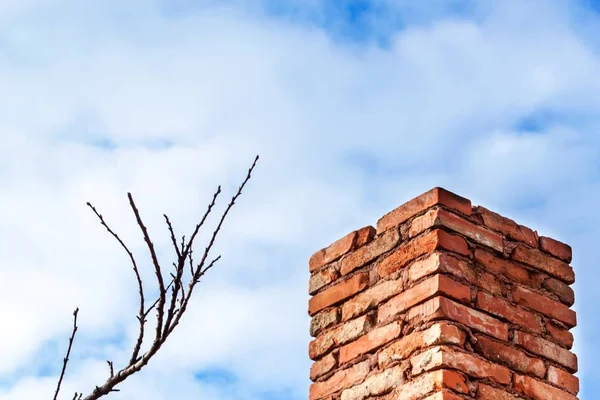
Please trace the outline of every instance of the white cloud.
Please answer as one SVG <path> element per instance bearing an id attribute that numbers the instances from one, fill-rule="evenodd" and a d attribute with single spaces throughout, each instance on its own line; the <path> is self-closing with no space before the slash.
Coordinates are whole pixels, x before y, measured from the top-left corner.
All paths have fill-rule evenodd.
<path id="1" fill-rule="evenodd" d="M 440 19 L 438 11 L 398 8 L 427 23 L 411 25 L 391 37 L 389 48 L 338 41 L 316 26 L 272 17 L 252 5 L 204 3 L 194 14 L 177 14 L 160 2 L 47 2 L 5 2 L 0 9 L 0 51 L 7 56 L 0 66 L 0 86 L 7 95 L 0 98 L 0 238 L 5 246 L 0 254 L 0 316 L 7 327 L 0 338 L 0 372 L 10 378 L 0 391 L 0 400 L 38 398 L 53 391 L 54 378 L 39 378 L 34 371 L 43 345 L 59 364 L 63 349 L 49 347 L 53 340 L 64 346 L 70 330 L 72 309 L 79 304 L 81 329 L 75 348 L 76 361 L 69 372 L 65 393 L 97 383 L 107 374 L 104 358 L 123 359 L 130 351 L 122 344 L 104 344 L 101 337 L 135 336 L 136 286 L 126 256 L 84 205 L 91 200 L 141 258 L 145 250 L 126 201 L 125 191 L 132 191 L 167 266 L 171 252 L 161 213 L 168 212 L 179 232 L 188 234 L 204 210 L 218 182 L 225 183 L 219 211 L 242 179 L 256 152 L 262 157 L 253 179 L 234 209 L 216 249 L 225 257 L 201 285 L 193 309 L 155 362 L 113 398 L 189 398 L 205 394 L 207 398 L 260 399 L 260 391 L 291 388 L 299 399 L 306 397 L 308 369 L 307 262 L 310 253 L 355 228 L 374 223 L 381 214 L 432 186 L 442 185 L 544 232 L 562 233 L 579 253 L 577 299 L 596 300 L 587 238 L 599 235 L 587 210 L 598 192 L 596 121 L 600 105 L 596 97 L 599 55 L 581 25 L 576 32 L 562 3 L 535 2 L 535 7 L 516 2 L 491 3 L 472 11 L 473 22 L 464 18 Z M 215 385 L 194 382 L 193 372 L 217 366 L 227 369 L 239 379 L 230 393 Z M 534 135 L 514 131 L 518 121 L 540 110 L 578 118 L 554 121 Z M 600 323 L 578 300 L 581 324 Z M 546 202 L 531 209 L 518 209 L 521 202 L 541 196 Z M 590 346 L 592 336 L 578 329 L 577 342 Z M 151 283 L 152 272 L 145 263 L 145 275 Z M 582 369 L 590 362 L 582 353 Z M 98 344 L 96 355 L 86 350 Z"/>

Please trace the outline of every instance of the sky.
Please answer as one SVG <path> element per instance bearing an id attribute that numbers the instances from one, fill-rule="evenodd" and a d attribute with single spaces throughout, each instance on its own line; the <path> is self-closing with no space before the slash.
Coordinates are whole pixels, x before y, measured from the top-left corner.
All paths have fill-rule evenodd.
<path id="1" fill-rule="evenodd" d="M 54 391 L 72 325 L 72 310 L 79 306 L 79 328 L 63 388 L 63 400 L 76 391 L 87 392 L 108 377 L 107 358 L 122 366 L 136 336 L 137 290 L 127 256 L 85 205 L 90 200 L 141 260 L 144 279 L 153 283 L 151 264 L 127 202 L 126 192 L 133 194 L 165 266 L 174 259 L 162 213 L 169 214 L 178 233 L 189 233 L 202 215 L 218 183 L 224 185 L 219 213 L 244 177 L 256 153 L 262 157 L 246 190 L 235 206 L 213 250 L 224 257 L 204 278 L 182 323 L 148 367 L 125 382 L 111 399 L 306 400 L 309 382 L 308 258 L 317 250 L 357 228 L 374 224 L 383 213 L 438 185 L 572 246 L 578 327 L 573 330 L 580 363 L 581 399 L 592 398 L 600 389 L 600 371 L 594 365 L 600 354 L 596 252 L 600 229 L 600 95 L 600 3 L 591 1 L 437 0 L 425 3 L 405 0 L 337 1 L 302 0 L 102 0 L 1 0 L 0 5 L 0 313 L 0 400 L 48 399 Z"/>

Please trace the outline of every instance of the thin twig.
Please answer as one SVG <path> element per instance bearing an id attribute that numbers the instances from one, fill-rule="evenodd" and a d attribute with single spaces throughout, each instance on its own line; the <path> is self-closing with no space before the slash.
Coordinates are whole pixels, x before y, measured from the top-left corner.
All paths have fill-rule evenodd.
<path id="1" fill-rule="evenodd" d="M 157 320 L 155 341 L 159 341 L 162 334 L 162 328 L 165 299 L 165 288 L 160 265 L 155 250 L 154 245 L 150 239 L 146 226 L 144 225 L 139 212 L 132 197 L 131 193 L 128 193 L 129 202 L 136 218 L 137 223 L 143 234 L 143 236 L 149 250 L 152 260 L 159 288 L 159 300 L 157 308 Z"/>
<path id="2" fill-rule="evenodd" d="M 230 202 L 222 215 L 218 225 L 213 234 L 209 243 L 195 272 L 198 274 L 206 259 L 212 247 L 226 217 L 238 198 L 241 194 L 244 187 L 251 177 L 251 174 L 257 163 L 259 156 L 257 155 L 252 165 L 249 169 L 246 178 L 238 189 L 237 193 L 233 196 Z"/>
<path id="3" fill-rule="evenodd" d="M 169 230 L 173 246 L 179 259 L 181 257 L 181 253 L 178 247 L 172 225 L 167 215 L 163 213 L 163 217 L 164 217 Z"/>
<path id="4" fill-rule="evenodd" d="M 109 367 L 110 373 L 110 377 L 113 378 L 114 376 L 114 366 L 112 361 L 107 360 L 107 361 Z"/>
<path id="5" fill-rule="evenodd" d="M 179 323 L 182 316 L 185 312 L 190 298 L 191 298 L 195 285 L 199 279 L 206 271 L 202 272 L 202 268 L 207 257 L 212 247 L 226 217 L 238 198 L 241 194 L 245 186 L 250 179 L 253 171 L 260 157 L 257 155 L 253 163 L 249 169 L 246 177 L 238 189 L 237 193 L 232 198 L 221 217 L 221 218 L 217 227 L 214 231 L 208 246 L 206 247 L 201 260 L 193 274 L 192 278 L 188 287 L 188 291 L 186 299 L 183 302 L 178 313 L 173 322 L 170 326 L 166 327 L 166 332 L 165 336 L 169 335 Z M 220 255 L 210 263 L 209 268 L 220 259 Z"/>
<path id="6" fill-rule="evenodd" d="M 143 284 L 136 260 L 132 253 L 120 237 L 108 226 L 103 217 L 90 202 L 87 202 L 88 208 L 89 206 L 99 219 L 101 223 L 107 230 L 118 242 L 128 255 L 132 264 L 132 267 L 137 281 L 140 304 L 137 318 L 139 322 L 139 331 L 137 339 L 130 358 L 130 363 L 137 359 L 143 342 L 145 331 L 145 316 L 146 314 L 144 310 L 145 300 Z"/>
<path id="7" fill-rule="evenodd" d="M 69 339 L 69 343 L 66 355 L 63 360 L 63 364 L 61 372 L 55 393 L 53 400 L 57 400 L 58 395 L 63 381 L 70 354 L 75 335 L 78 329 L 77 324 L 77 317 L 79 309 L 77 307 L 73 313 L 73 326 L 72 333 Z"/>

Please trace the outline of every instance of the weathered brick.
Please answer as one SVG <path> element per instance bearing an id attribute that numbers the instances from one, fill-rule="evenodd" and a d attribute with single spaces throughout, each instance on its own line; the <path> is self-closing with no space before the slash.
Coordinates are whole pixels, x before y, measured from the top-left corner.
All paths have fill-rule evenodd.
<path id="1" fill-rule="evenodd" d="M 552 386 L 543 382 L 527 376 L 523 376 L 515 374 L 513 377 L 513 384 L 516 391 L 534 400 L 578 400 L 575 396 L 565 391 L 555 388 Z"/>
<path id="2" fill-rule="evenodd" d="M 554 278 L 547 278 L 543 283 L 543 287 L 557 296 L 565 304 L 569 306 L 573 305 L 575 301 L 575 297 L 574 292 L 572 288 L 566 284 Z"/>
<path id="3" fill-rule="evenodd" d="M 485 290 L 495 294 L 502 294 L 505 289 L 504 284 L 491 274 L 473 266 L 470 262 L 457 258 L 446 253 L 436 251 L 422 259 L 416 261 L 411 264 L 408 270 L 408 277 L 410 281 L 415 281 L 420 279 L 425 276 L 440 272 L 449 274 L 462 279 Z"/>
<path id="4" fill-rule="evenodd" d="M 577 372 L 578 364 L 576 355 L 565 349 L 547 340 L 519 331 L 515 331 L 513 341 L 518 345 L 533 353 L 546 358 L 564 366 L 569 372 L 573 373 Z"/>
<path id="5" fill-rule="evenodd" d="M 316 252 L 310 257 L 309 264 L 309 270 L 311 273 L 317 270 L 323 266 L 338 259 L 352 249 L 357 235 L 357 231 L 353 231 L 340 239 L 331 244 L 331 245 Z"/>
<path id="6" fill-rule="evenodd" d="M 568 263 L 572 262 L 572 249 L 569 245 L 548 237 L 541 236 L 539 239 L 539 246 L 541 250 L 547 253 Z"/>
<path id="7" fill-rule="evenodd" d="M 341 314 L 339 308 L 334 308 L 322 311 L 312 317 L 311 321 L 310 330 L 310 335 L 314 337 L 318 335 L 321 331 L 330 327 L 340 322 L 340 318 Z"/>
<path id="8" fill-rule="evenodd" d="M 379 234 L 387 230 L 399 225 L 427 209 L 436 205 L 442 205 L 466 215 L 471 215 L 471 202 L 468 200 L 446 190 L 442 188 L 437 187 L 409 201 L 383 216 L 377 223 L 377 233 Z"/>
<path id="9" fill-rule="evenodd" d="M 370 262 L 395 247 L 400 240 L 400 235 L 398 230 L 391 230 L 366 245 L 349 254 L 341 260 L 341 266 L 340 271 L 342 275 L 346 275 L 358 268 Z"/>
<path id="10" fill-rule="evenodd" d="M 369 372 L 369 361 L 365 361 L 343 370 L 341 370 L 332 375 L 328 380 L 321 382 L 316 382 L 311 384 L 309 390 L 309 400 L 317 400 L 344 389 L 352 386 L 363 381 Z"/>
<path id="11" fill-rule="evenodd" d="M 422 331 L 417 331 L 405 336 L 381 350 L 378 354 L 378 364 L 380 368 L 384 368 L 393 363 L 407 359 L 410 355 L 416 351 L 429 346 L 446 344 L 458 346 L 463 346 L 466 339 L 466 333 L 455 326 L 445 322 L 441 322 L 433 325 L 427 329 Z"/>
<path id="12" fill-rule="evenodd" d="M 534 375 L 540 378 L 545 378 L 546 369 L 543 361 L 539 359 L 530 357 L 523 352 L 502 342 L 496 341 L 485 336 L 477 334 L 476 336 L 477 340 L 474 344 L 474 348 L 482 355 L 486 358 L 494 362 L 506 365 L 516 371 L 528 374 Z"/>
<path id="13" fill-rule="evenodd" d="M 317 272 L 312 275 L 309 280 L 309 294 L 312 295 L 325 286 L 329 284 L 338 279 L 340 275 L 336 269 L 333 265 Z"/>
<path id="14" fill-rule="evenodd" d="M 520 244 L 513 251 L 511 257 L 514 260 L 518 261 L 545 272 L 561 280 L 566 283 L 570 284 L 574 283 L 575 279 L 573 268 L 563 261 L 547 255 L 536 249 L 529 248 Z"/>
<path id="15" fill-rule="evenodd" d="M 461 234 L 476 242 L 489 247 L 499 252 L 503 252 L 503 238 L 498 234 L 481 226 L 475 224 L 462 217 L 452 213 L 446 210 L 437 208 L 430 210 L 425 214 L 414 219 L 411 223 L 408 231 L 409 237 L 413 237 L 428 229 L 436 227 L 444 227 Z"/>
<path id="16" fill-rule="evenodd" d="M 391 280 L 387 281 L 384 281 L 370 288 L 350 299 L 342 305 L 342 320 L 344 321 L 355 317 L 364 313 L 402 291 L 403 286 L 401 280 Z"/>
<path id="17" fill-rule="evenodd" d="M 489 379 L 498 383 L 506 385 L 511 382 L 510 370 L 503 366 L 491 363 L 485 360 L 464 352 L 458 351 L 450 347 L 444 346 L 436 346 L 426 351 L 411 358 L 412 372 L 413 376 L 432 370 L 432 369 L 445 368 L 458 370 L 470 376 L 481 379 Z"/>
<path id="18" fill-rule="evenodd" d="M 356 231 L 358 236 L 356 236 L 354 248 L 358 248 L 363 246 L 371 242 L 374 238 L 376 233 L 376 229 L 372 226 L 368 225 Z"/>
<path id="19" fill-rule="evenodd" d="M 464 398 L 448 390 L 443 390 L 441 391 L 436 393 L 429 396 L 422 400 L 463 400 Z"/>
<path id="20" fill-rule="evenodd" d="M 336 354 L 330 353 L 319 360 L 313 363 L 310 370 L 310 380 L 315 381 L 320 377 L 330 372 L 338 366 L 338 359 Z"/>
<path id="21" fill-rule="evenodd" d="M 537 234 L 531 229 L 521 225 L 510 219 L 502 216 L 483 207 L 479 206 L 476 207 L 476 211 L 482 218 L 484 225 L 491 229 L 499 232 L 505 235 L 512 240 L 523 242 L 533 247 L 537 247 Z"/>
<path id="22" fill-rule="evenodd" d="M 505 277 L 512 281 L 530 286 L 532 286 L 532 274 L 526 269 L 513 262 L 496 257 L 489 252 L 479 249 L 475 249 L 474 255 L 475 260 L 484 268 L 494 273 Z"/>
<path id="23" fill-rule="evenodd" d="M 461 374 L 454 370 L 438 370 L 422 375 L 408 383 L 405 384 L 398 390 L 397 395 L 394 395 L 394 399 L 411 400 L 421 399 L 425 395 L 429 394 L 435 391 L 439 391 L 445 388 L 450 388 L 456 392 L 465 394 L 468 393 L 468 388 L 466 378 Z"/>
<path id="24" fill-rule="evenodd" d="M 488 315 L 453 301 L 444 297 L 435 297 L 427 301 L 410 309 L 407 317 L 411 320 L 417 319 L 425 321 L 447 319 L 461 323 L 476 331 L 487 334 L 504 341 L 508 341 L 508 326 L 504 323 Z"/>
<path id="25" fill-rule="evenodd" d="M 421 400 L 464 400 L 464 397 L 451 391 L 451 390 L 443 388 L 436 392 L 429 395 Z M 393 390 L 389 393 L 381 396 L 373 397 L 369 397 L 369 400 L 405 400 L 405 397 L 398 397 L 402 394 L 407 396 L 406 390 L 403 394 L 402 392 L 402 388 Z"/>
<path id="26" fill-rule="evenodd" d="M 572 333 L 567 330 L 562 328 L 558 324 L 551 320 L 546 321 L 546 328 L 551 338 L 552 338 L 560 344 L 568 349 L 572 348 L 574 342 L 574 338 Z"/>
<path id="27" fill-rule="evenodd" d="M 401 333 L 402 326 L 400 322 L 396 321 L 373 330 L 340 348 L 339 359 L 342 364 L 347 362 L 357 357 L 370 352 L 382 346 L 399 337 Z"/>
<path id="28" fill-rule="evenodd" d="M 476 277 L 472 283 L 481 288 L 495 295 L 503 295 L 506 289 L 503 283 L 498 280 L 495 276 L 489 273 L 477 271 Z"/>
<path id="29" fill-rule="evenodd" d="M 458 273 L 461 275 L 468 273 L 470 269 L 466 261 L 451 256 L 445 253 L 436 251 L 419 260 L 414 261 L 410 266 L 408 270 L 408 277 L 411 282 L 416 281 L 426 276 L 442 272 L 448 272 L 452 274 Z"/>
<path id="30" fill-rule="evenodd" d="M 404 244 L 380 262 L 378 266 L 378 272 L 381 277 L 387 276 L 405 266 L 408 262 L 428 253 L 438 250 L 446 250 L 464 255 L 470 254 L 465 240 L 459 236 L 450 234 L 441 230 L 437 229 L 419 236 Z"/>
<path id="31" fill-rule="evenodd" d="M 548 371 L 546 379 L 550 382 L 565 389 L 566 390 L 576 395 L 579 391 L 579 379 L 575 376 L 561 369 L 557 368 L 553 366 L 548 367 Z"/>
<path id="32" fill-rule="evenodd" d="M 371 319 L 367 316 L 363 316 L 356 319 L 343 323 L 337 327 L 323 333 L 309 343 L 309 357 L 314 361 L 335 347 L 343 345 L 365 334 L 372 327 Z"/>
<path id="33" fill-rule="evenodd" d="M 378 314 L 378 323 L 384 322 L 407 310 L 411 307 L 428 299 L 436 295 L 443 294 L 458 300 L 466 301 L 470 301 L 470 288 L 462 284 L 451 279 L 445 275 L 437 274 L 421 282 L 415 286 L 395 296 L 379 307 Z"/>
<path id="34" fill-rule="evenodd" d="M 363 273 L 352 276 L 352 277 L 333 286 L 328 288 L 309 299 L 309 315 L 313 316 L 318 312 L 323 309 L 345 300 L 366 288 L 369 282 L 369 278 L 368 273 Z"/>
<path id="35" fill-rule="evenodd" d="M 565 305 L 549 298 L 522 287 L 517 286 L 513 293 L 513 297 L 516 302 L 539 312 L 545 315 L 558 320 L 570 327 L 576 326 L 576 313 Z"/>
<path id="36" fill-rule="evenodd" d="M 536 315 L 517 306 L 513 305 L 507 301 L 479 291 L 477 295 L 476 307 L 498 317 L 505 319 L 521 327 L 539 334 L 543 331 L 541 321 Z"/>
<path id="37" fill-rule="evenodd" d="M 397 387 L 405 382 L 404 372 L 401 367 L 396 367 L 385 370 L 382 372 L 368 377 L 365 381 L 360 384 L 342 391 L 341 400 L 365 400 L 384 393 L 395 387 Z"/>
<path id="38" fill-rule="evenodd" d="M 509 393 L 491 386 L 480 383 L 477 388 L 476 399 L 479 400 L 520 400 L 521 398 Z"/>

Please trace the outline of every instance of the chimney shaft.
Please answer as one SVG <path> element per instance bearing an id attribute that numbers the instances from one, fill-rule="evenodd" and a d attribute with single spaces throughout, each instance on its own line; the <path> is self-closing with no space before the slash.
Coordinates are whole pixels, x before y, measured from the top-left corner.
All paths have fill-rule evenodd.
<path id="1" fill-rule="evenodd" d="M 314 362 L 310 371 L 310 400 L 444 400 L 485 399 L 576 400 L 579 387 L 576 356 L 571 352 L 573 337 L 569 330 L 576 325 L 576 314 L 570 308 L 574 302 L 574 294 L 570 286 L 574 281 L 570 247 L 551 238 L 539 237 L 537 232 L 481 207 L 472 207 L 470 201 L 440 188 L 434 188 L 388 213 L 379 220 L 376 229 L 370 226 L 354 231 L 310 257 L 309 312 L 311 318 L 309 356 Z"/>

